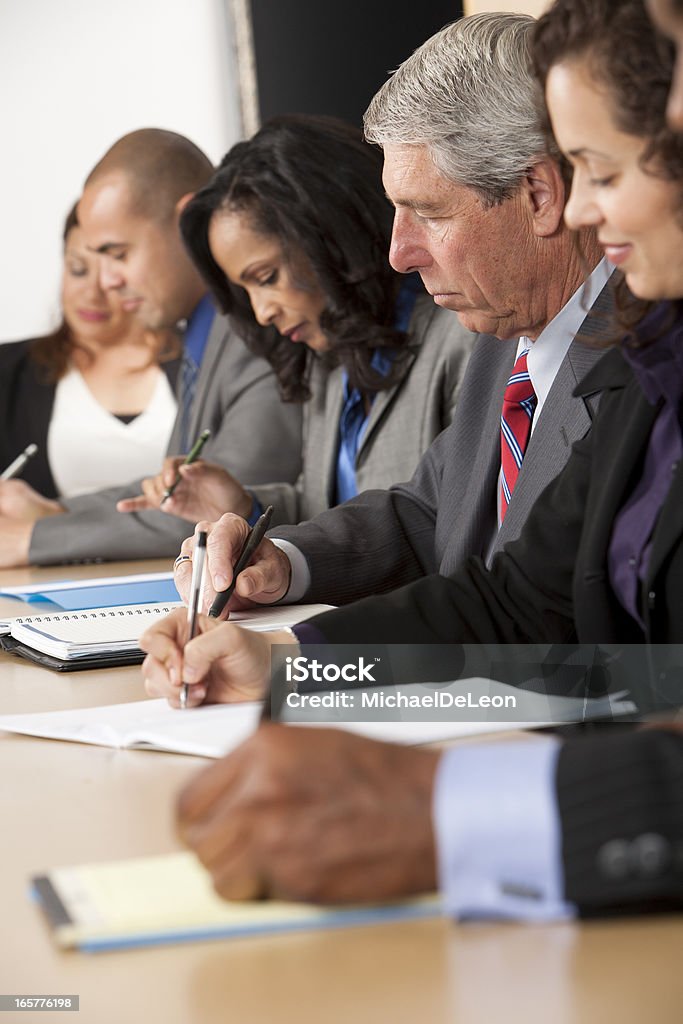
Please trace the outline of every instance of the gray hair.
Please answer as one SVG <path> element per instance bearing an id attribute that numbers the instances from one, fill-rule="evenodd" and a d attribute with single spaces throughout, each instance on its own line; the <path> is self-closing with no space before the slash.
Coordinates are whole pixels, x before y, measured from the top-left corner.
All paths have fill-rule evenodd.
<path id="1" fill-rule="evenodd" d="M 531 71 L 530 46 L 535 19 L 523 14 L 489 13 L 463 18 L 437 32 L 406 60 L 376 94 L 364 115 L 365 138 L 376 143 L 427 145 L 436 168 L 449 180 L 472 188 L 491 206 L 508 198 L 515 192 L 529 168 L 546 155 L 557 157 L 543 131 L 540 113 L 538 87 Z"/>

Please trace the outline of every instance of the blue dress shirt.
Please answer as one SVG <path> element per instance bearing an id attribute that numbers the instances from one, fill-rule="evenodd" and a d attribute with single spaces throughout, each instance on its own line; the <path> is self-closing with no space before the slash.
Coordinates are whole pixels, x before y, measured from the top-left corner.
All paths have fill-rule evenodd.
<path id="1" fill-rule="evenodd" d="M 343 391 L 344 399 L 339 426 L 339 442 L 334 503 L 338 504 L 358 495 L 355 471 L 355 465 L 358 452 L 368 421 L 374 395 L 370 396 L 370 407 L 366 409 L 363 397 L 358 388 L 349 389 L 348 374 L 343 372 Z M 394 325 L 398 331 L 407 332 L 417 295 L 424 290 L 418 273 L 408 274 L 401 285 L 396 301 Z M 391 368 L 394 352 L 389 349 L 375 349 L 371 362 L 372 367 L 383 376 L 387 375 Z"/>
<path id="2" fill-rule="evenodd" d="M 216 310 L 210 298 L 207 294 L 198 303 L 186 324 L 183 334 L 183 353 L 180 371 L 179 415 L 180 419 L 180 451 L 187 452 L 195 441 L 189 435 L 189 426 L 199 372 Z"/>

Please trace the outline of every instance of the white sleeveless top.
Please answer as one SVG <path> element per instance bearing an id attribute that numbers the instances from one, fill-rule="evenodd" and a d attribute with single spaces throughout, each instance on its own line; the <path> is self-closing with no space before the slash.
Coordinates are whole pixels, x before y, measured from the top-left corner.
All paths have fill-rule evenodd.
<path id="1" fill-rule="evenodd" d="M 159 472 L 176 415 L 177 403 L 165 373 L 160 370 L 156 387 L 146 409 L 127 425 L 101 406 L 87 386 L 80 372 L 73 368 L 57 383 L 54 405 L 47 438 L 47 455 L 59 496 L 67 498 L 108 487 L 127 484 L 142 477 L 154 475 Z"/>

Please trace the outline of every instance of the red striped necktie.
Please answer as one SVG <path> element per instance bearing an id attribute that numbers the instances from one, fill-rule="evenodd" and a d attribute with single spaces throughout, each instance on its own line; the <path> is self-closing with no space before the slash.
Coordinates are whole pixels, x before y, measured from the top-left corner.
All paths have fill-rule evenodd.
<path id="1" fill-rule="evenodd" d="M 501 524 L 505 516 L 520 470 L 529 439 L 537 398 L 532 385 L 527 366 L 528 348 L 517 359 L 505 390 L 501 416 L 501 495 L 500 510 Z"/>

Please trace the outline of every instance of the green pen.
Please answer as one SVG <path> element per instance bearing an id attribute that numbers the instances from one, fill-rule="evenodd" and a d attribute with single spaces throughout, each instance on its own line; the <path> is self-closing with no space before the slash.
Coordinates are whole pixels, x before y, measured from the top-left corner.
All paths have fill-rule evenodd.
<path id="1" fill-rule="evenodd" d="M 189 465 L 198 459 L 205 444 L 211 434 L 211 430 L 205 429 L 200 435 L 195 442 L 185 459 L 183 465 Z M 181 480 L 179 473 L 171 486 L 167 488 L 160 502 L 160 507 L 171 497 L 174 491 Z"/>

